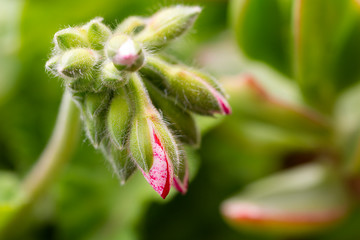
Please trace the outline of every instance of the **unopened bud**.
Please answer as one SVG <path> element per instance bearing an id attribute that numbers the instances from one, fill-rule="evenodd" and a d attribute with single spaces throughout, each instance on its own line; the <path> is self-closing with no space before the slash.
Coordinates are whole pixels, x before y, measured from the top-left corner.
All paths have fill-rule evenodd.
<path id="1" fill-rule="evenodd" d="M 104 48 L 104 45 L 106 41 L 107 41 L 111 34 L 111 30 L 104 24 L 102 22 L 103 18 L 95 18 L 86 26 L 88 35 L 88 39 L 90 43 L 92 48 L 96 50 L 100 50 Z"/>
<path id="2" fill-rule="evenodd" d="M 201 7 L 195 6 L 191 7 L 178 5 L 178 6 L 166 8 L 161 10 L 156 13 L 150 18 L 148 23 L 144 30 L 135 38 L 137 41 L 142 42 L 149 48 L 155 49 L 164 46 L 165 44 L 181 35 L 191 28 L 194 22 L 201 11 Z"/>
<path id="3" fill-rule="evenodd" d="M 58 71 L 61 75 L 72 78 L 75 78 L 83 76 L 87 73 L 89 73 L 95 65 L 96 63 L 97 58 L 95 54 L 95 52 L 90 49 L 80 48 L 75 48 L 77 49 L 72 49 L 65 52 L 61 57 L 58 67 Z"/>
<path id="4" fill-rule="evenodd" d="M 105 62 L 101 70 L 100 77 L 103 84 L 107 87 L 111 89 L 116 90 L 122 87 L 128 82 L 129 78 L 129 74 L 128 72 L 120 71 L 114 66 L 113 62 L 109 61 L 108 61 L 106 62 Z"/>
<path id="5" fill-rule="evenodd" d="M 108 113 L 107 120 L 107 126 L 110 136 L 112 143 L 116 145 L 120 150 L 125 144 L 125 137 L 129 130 L 130 121 L 131 117 L 131 103 L 126 92 L 122 89 L 120 89 L 117 95 L 111 101 Z"/>
<path id="6" fill-rule="evenodd" d="M 108 42 L 106 46 L 106 50 L 108 58 L 112 61 L 115 67 L 119 70 L 125 70 L 133 72 L 141 68 L 144 63 L 144 54 L 140 45 L 128 36 L 122 34 L 118 34 L 111 38 Z"/>
<path id="7" fill-rule="evenodd" d="M 128 86 L 132 91 L 134 100 L 136 107 L 136 114 L 131 126 L 130 137 L 130 142 L 129 149 L 134 160 L 139 166 L 144 176 L 154 189 L 164 198 L 166 197 L 170 189 L 172 182 L 174 169 L 177 170 L 180 161 L 179 158 L 179 152 L 175 140 L 165 124 L 162 120 L 160 115 L 152 105 L 145 88 L 140 78 L 137 74 L 133 74 Z"/>
<path id="8" fill-rule="evenodd" d="M 127 18 L 122 22 L 122 23 L 118 25 L 115 31 L 115 34 L 123 34 L 134 35 L 138 33 L 143 30 L 146 25 L 146 23 L 147 19 L 140 17 L 136 16 L 132 16 Z"/>
<path id="9" fill-rule="evenodd" d="M 99 93 L 90 93 L 85 96 L 83 115 L 85 122 L 87 135 L 94 147 L 97 148 L 102 140 L 106 133 L 106 124 L 105 126 L 106 111 L 108 107 L 110 96 L 106 93 L 101 94 Z"/>
<path id="10" fill-rule="evenodd" d="M 130 156 L 126 148 L 122 148 L 120 149 L 118 148 L 109 141 L 110 142 L 104 143 L 102 143 L 102 150 L 104 154 L 110 163 L 110 164 L 118 178 L 119 178 L 121 185 L 125 184 L 125 183 L 137 169 L 136 164 L 132 161 Z"/>
<path id="11" fill-rule="evenodd" d="M 164 84 L 169 91 L 170 94 L 175 97 L 177 101 L 183 105 L 185 109 L 188 109 L 197 113 L 205 115 L 222 114 L 231 114 L 231 109 L 220 87 L 212 77 L 200 72 L 181 65 L 171 65 L 160 59 L 155 57 L 149 57 L 147 63 L 147 68 L 152 71 L 160 75 L 164 79 Z"/>
<path id="12" fill-rule="evenodd" d="M 176 173 L 175 171 L 173 182 L 173 186 L 182 194 L 186 194 L 188 187 L 189 177 L 189 173 L 187 157 L 185 152 L 183 152 L 180 158 L 180 164 L 178 169 Z"/>
<path id="13" fill-rule="evenodd" d="M 89 47 L 89 43 L 87 39 L 86 32 L 84 29 L 78 28 L 68 28 L 57 32 L 54 37 L 54 42 L 57 49 L 62 50 L 67 50 L 73 48 L 84 48 Z"/>
<path id="14" fill-rule="evenodd" d="M 169 127 L 174 131 L 180 141 L 197 147 L 200 143 L 200 135 L 199 130 L 193 117 L 190 113 L 175 103 L 175 100 L 168 96 L 166 96 L 157 88 L 153 84 L 146 80 L 146 86 L 148 90 L 153 103 L 157 108 L 161 110 L 166 120 L 168 120 L 170 123 Z"/>
<path id="15" fill-rule="evenodd" d="M 57 66 L 59 61 L 59 57 L 60 56 L 56 55 L 52 57 L 46 62 L 46 63 L 45 67 L 47 71 L 51 72 L 53 75 L 57 75 L 58 74 L 57 70 Z"/>

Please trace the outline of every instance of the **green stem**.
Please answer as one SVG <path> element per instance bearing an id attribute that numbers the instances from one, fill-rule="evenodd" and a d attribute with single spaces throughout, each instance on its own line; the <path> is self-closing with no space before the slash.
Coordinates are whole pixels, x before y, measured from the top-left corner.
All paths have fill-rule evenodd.
<path id="1" fill-rule="evenodd" d="M 42 153 L 39 159 L 33 168 L 25 178 L 21 187 L 22 193 L 24 197 L 24 202 L 19 207 L 5 227 L 3 232 L 0 231 L 0 237 L 3 233 L 6 236 L 14 233 L 27 212 L 52 183 L 56 176 L 60 173 L 62 168 L 70 158 L 76 147 L 79 137 L 80 123 L 79 110 L 73 101 L 69 92 L 65 91 L 59 111 L 55 127 L 51 137 L 46 147 Z"/>

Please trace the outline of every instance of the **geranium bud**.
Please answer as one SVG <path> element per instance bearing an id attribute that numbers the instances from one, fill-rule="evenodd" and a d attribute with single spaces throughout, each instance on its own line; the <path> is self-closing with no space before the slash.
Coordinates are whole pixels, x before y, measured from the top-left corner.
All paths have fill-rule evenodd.
<path id="1" fill-rule="evenodd" d="M 122 87 L 127 83 L 129 78 L 129 74 L 128 72 L 120 71 L 114 66 L 113 62 L 109 61 L 108 61 L 104 63 L 102 68 L 101 69 L 100 77 L 103 84 L 107 87 L 111 89 L 116 90 Z"/>
<path id="2" fill-rule="evenodd" d="M 140 42 L 143 42 L 145 46 L 149 48 L 154 49 L 164 46 L 165 44 L 181 35 L 191 28 L 194 22 L 201 11 L 201 8 L 197 6 L 191 6 L 193 7 L 177 5 L 179 6 L 165 8 L 154 14 L 149 20 L 147 25 L 143 31 L 139 33 L 135 39 Z"/>
<path id="3" fill-rule="evenodd" d="M 171 123 L 169 126 L 174 132 L 177 136 L 177 137 L 181 142 L 186 143 L 190 145 L 197 146 L 200 144 L 200 135 L 199 130 L 193 117 L 189 112 L 184 109 L 174 102 L 175 100 L 168 96 L 166 96 L 157 88 L 153 84 L 146 80 L 146 86 L 148 90 L 153 103 L 159 110 L 160 108 L 165 119 Z"/>
<path id="4" fill-rule="evenodd" d="M 87 33 L 88 39 L 92 48 L 96 50 L 100 50 L 104 48 L 104 45 L 106 41 L 107 41 L 111 34 L 111 30 L 104 24 L 102 22 L 103 18 L 95 18 L 88 24 L 84 27 L 87 29 Z"/>
<path id="5" fill-rule="evenodd" d="M 131 127 L 129 144 L 130 142 L 130 151 L 134 161 L 138 164 L 144 176 L 154 189 L 159 193 L 161 197 L 165 198 L 169 191 L 172 183 L 174 169 L 177 170 L 180 160 L 179 159 L 179 152 L 175 140 L 158 112 L 152 105 L 146 90 L 140 78 L 137 74 L 133 74 L 129 82 L 129 87 L 132 93 L 132 99 L 134 100 L 136 109 L 136 114 Z"/>
<path id="6" fill-rule="evenodd" d="M 133 72 L 141 68 L 144 63 L 145 57 L 144 59 L 144 54 L 140 45 L 128 36 L 123 34 L 117 34 L 108 41 L 106 45 L 106 52 L 108 57 L 113 63 L 115 67 L 119 70 L 125 70 Z"/>
<path id="7" fill-rule="evenodd" d="M 119 34 L 117 33 L 123 34 L 134 35 L 138 33 L 142 30 L 143 30 L 146 25 L 147 19 L 146 19 L 142 17 L 134 16 L 132 16 L 127 18 L 120 24 L 118 25 L 115 31 L 115 34 Z"/>
<path id="8" fill-rule="evenodd" d="M 107 117 L 107 126 L 112 143 L 118 148 L 121 149 L 124 145 L 125 141 L 125 137 L 129 130 L 129 126 L 131 118 L 131 103 L 126 92 L 122 89 L 120 89 L 116 96 L 114 96 L 110 104 L 110 105 Z"/>
<path id="9" fill-rule="evenodd" d="M 222 90 L 215 80 L 210 76 L 182 65 L 171 65 L 160 59 L 155 57 L 148 57 L 146 67 L 149 70 L 154 72 L 161 76 L 164 81 L 164 85 L 172 96 L 185 108 L 203 115 L 224 114 L 231 114 L 231 109 L 226 99 Z"/>
<path id="10" fill-rule="evenodd" d="M 85 96 L 83 112 L 83 118 L 84 118 L 87 135 L 94 147 L 97 148 L 106 134 L 106 127 L 105 123 L 106 111 L 108 107 L 110 96 L 106 93 L 90 93 Z"/>
<path id="11" fill-rule="evenodd" d="M 188 187 L 189 175 L 189 171 L 188 166 L 187 157 L 185 152 L 184 151 L 180 158 L 180 163 L 179 167 L 177 171 L 174 175 L 173 182 L 173 186 L 182 194 L 186 194 Z"/>
<path id="12" fill-rule="evenodd" d="M 92 69 L 95 65 L 97 60 L 96 53 L 90 49 L 82 48 L 75 48 L 77 49 L 72 49 L 67 51 L 61 56 L 60 61 L 58 65 L 58 72 L 63 76 L 69 77 L 72 78 L 77 78 L 83 76 L 91 71 Z"/>
<path id="13" fill-rule="evenodd" d="M 53 56 L 47 61 L 45 66 L 46 70 L 50 72 L 54 75 L 57 75 L 58 74 L 57 70 L 57 66 L 59 61 L 59 57 L 60 56 L 57 55 Z"/>
<path id="14" fill-rule="evenodd" d="M 137 168 L 134 162 L 132 161 L 127 149 L 125 148 L 120 148 L 120 149 L 116 146 L 110 141 L 106 142 L 103 142 L 101 146 L 104 154 L 110 163 L 110 164 L 118 178 L 119 178 L 121 185 L 124 185 L 125 183 L 129 178 L 135 172 Z"/>
<path id="15" fill-rule="evenodd" d="M 89 47 L 89 43 L 87 39 L 86 32 L 85 30 L 77 27 L 78 28 L 69 28 L 61 30 L 56 33 L 54 37 L 54 41 L 55 45 L 58 50 L 67 50 L 73 48 L 85 48 Z"/>

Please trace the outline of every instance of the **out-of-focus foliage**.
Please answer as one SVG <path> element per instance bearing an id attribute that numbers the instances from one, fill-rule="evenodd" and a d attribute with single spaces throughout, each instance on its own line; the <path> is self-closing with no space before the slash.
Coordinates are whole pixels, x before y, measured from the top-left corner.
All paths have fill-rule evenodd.
<path id="1" fill-rule="evenodd" d="M 162 201 L 143 180 L 141 174 L 137 173 L 122 188 L 99 152 L 92 149 L 86 140 L 82 141 L 75 155 L 54 184 L 18 226 L 18 239 L 170 239 L 283 239 L 283 236 L 272 236 L 257 226 L 255 233 L 235 230 L 228 226 L 221 215 L 219 208 L 223 201 L 250 183 L 278 171 L 323 156 L 330 157 L 340 173 L 342 169 L 337 163 L 346 158 L 351 167 L 358 148 L 358 131 L 360 116 L 355 114 L 358 105 L 359 87 L 351 87 L 357 82 L 359 75 L 359 13 L 358 1 L 321 0 L 314 4 L 314 0 L 300 1 L 307 12 L 308 18 L 302 18 L 304 31 L 314 32 L 313 38 L 302 39 L 307 54 L 299 56 L 292 50 L 294 46 L 293 29 L 293 0 L 262 0 L 232 1 L 230 5 L 225 1 L 198 1 L 184 0 L 181 4 L 200 4 L 204 9 L 195 26 L 195 30 L 166 51 L 176 55 L 184 62 L 199 65 L 219 77 L 238 74 L 245 71 L 252 76 L 256 84 L 268 97 L 253 90 L 258 88 L 238 88 L 246 77 L 225 77 L 224 85 L 227 89 L 234 112 L 233 116 L 207 120 L 200 117 L 196 120 L 201 125 L 203 136 L 201 147 L 193 155 L 190 169 L 199 171 L 191 183 L 187 195 L 182 196 L 173 192 L 168 200 Z M 149 15 L 162 6 L 178 3 L 178 1 L 130 0 L 68 0 L 56 1 L 34 0 L 20 1 L 2 0 L 0 10 L 0 187 L 0 223 L 9 214 L 21 196 L 16 191 L 19 181 L 31 168 L 47 142 L 54 124 L 63 89 L 58 79 L 51 78 L 44 70 L 45 63 L 50 55 L 51 41 L 55 32 L 65 27 L 82 24 L 97 16 L 104 17 L 106 23 L 119 22 L 129 15 Z M 323 232 L 316 233 L 303 239 L 350 240 L 359 239 L 360 209 L 355 203 L 347 218 Z M 223 31 L 227 30 L 228 6 L 236 29 L 237 42 L 245 55 L 262 63 L 249 62 L 238 54 L 231 36 Z M 299 75 L 295 63 L 300 64 L 304 75 Z M 322 4 L 327 7 L 318 11 L 313 10 Z M 311 67 L 316 67 L 316 74 L 312 74 Z M 302 96 L 309 97 L 306 105 Z M 329 40 L 325 45 L 320 44 L 324 39 Z M 241 7 L 234 2 L 246 4 Z M 9 88 L 2 87 L 5 82 Z M 331 24 L 322 23 L 329 20 Z"/>

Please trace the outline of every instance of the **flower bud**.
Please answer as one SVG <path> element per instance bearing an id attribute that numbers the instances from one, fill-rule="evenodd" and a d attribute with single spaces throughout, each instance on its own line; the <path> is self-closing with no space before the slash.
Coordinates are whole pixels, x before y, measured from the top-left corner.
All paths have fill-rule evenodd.
<path id="1" fill-rule="evenodd" d="M 165 124 L 161 119 L 160 115 L 152 105 L 145 88 L 140 78 L 137 74 L 133 74 L 129 82 L 129 87 L 132 92 L 132 97 L 135 103 L 136 113 L 130 131 L 129 148 L 133 159 L 139 166 L 144 176 L 157 193 L 158 192 L 162 198 L 166 197 L 170 189 L 172 183 L 174 170 L 177 171 L 180 162 L 179 155 L 179 151 L 175 140 Z"/>
<path id="2" fill-rule="evenodd" d="M 136 16 L 132 16 L 127 18 L 120 24 L 119 24 L 114 32 L 116 34 L 121 34 L 134 35 L 138 33 L 143 30 L 146 25 L 146 23 L 147 19 L 140 17 Z"/>
<path id="3" fill-rule="evenodd" d="M 164 84 L 168 90 L 170 95 L 174 96 L 179 103 L 185 108 L 200 114 L 206 115 L 221 114 L 231 114 L 231 109 L 227 101 L 221 88 L 213 78 L 205 74 L 182 65 L 171 65 L 160 59 L 155 57 L 149 57 L 147 63 L 146 67 L 149 70 L 154 72 L 161 76 L 164 81 Z"/>
<path id="4" fill-rule="evenodd" d="M 181 142 L 196 146 L 200 145 L 200 135 L 199 130 L 193 117 L 191 114 L 175 103 L 175 100 L 170 97 L 166 97 L 161 91 L 148 81 L 146 81 L 146 86 L 149 92 L 152 101 L 157 108 L 161 110 L 166 120 L 170 122 L 169 127 L 173 130 L 177 137 Z"/>
<path id="5" fill-rule="evenodd" d="M 58 74 L 57 70 L 57 66 L 59 61 L 59 57 L 60 56 L 57 55 L 53 56 L 47 61 L 45 66 L 46 70 L 50 72 L 54 75 L 57 75 Z"/>
<path id="6" fill-rule="evenodd" d="M 143 42 L 146 47 L 150 48 L 158 48 L 164 46 L 168 42 L 176 38 L 184 33 L 191 28 L 194 22 L 201 11 L 201 7 L 195 6 L 191 7 L 178 5 L 178 6 L 166 8 L 161 10 L 156 13 L 150 18 L 148 23 L 144 30 L 138 34 L 138 35 L 135 39 L 140 42 Z"/>
<path id="7" fill-rule="evenodd" d="M 134 162 L 132 161 L 127 149 L 125 148 L 118 149 L 110 140 L 106 143 L 102 142 L 101 147 L 103 152 L 120 181 L 121 185 L 124 185 L 125 183 L 131 175 L 135 172 L 137 168 Z"/>
<path id="8" fill-rule="evenodd" d="M 119 89 L 118 95 L 114 96 L 110 104 L 107 119 L 107 126 L 112 143 L 118 148 L 121 149 L 124 145 L 124 141 L 125 137 L 129 130 L 129 126 L 131 118 L 131 102 L 126 93 L 123 89 Z"/>
<path id="9" fill-rule="evenodd" d="M 182 153 L 184 154 L 181 154 L 179 167 L 177 171 L 178 172 L 175 172 L 173 180 L 173 185 L 176 189 L 178 191 L 182 194 L 186 194 L 188 187 L 189 177 L 189 173 L 187 157 L 185 152 Z"/>
<path id="10" fill-rule="evenodd" d="M 61 75 L 72 78 L 76 78 L 82 76 L 86 75 L 85 74 L 90 72 L 95 65 L 97 60 L 97 58 L 95 54 L 95 52 L 90 49 L 80 48 L 75 48 L 77 49 L 72 49 L 67 51 L 61 56 L 60 61 L 58 67 L 58 71 Z"/>
<path id="11" fill-rule="evenodd" d="M 101 69 L 100 77 L 102 81 L 103 84 L 107 87 L 111 89 L 116 90 L 122 87 L 128 82 L 129 76 L 128 72 L 120 71 L 114 66 L 113 62 L 109 61 L 106 61 Z"/>
<path id="12" fill-rule="evenodd" d="M 55 45 L 58 50 L 67 50 L 73 48 L 84 48 L 89 47 L 89 43 L 87 39 L 86 32 L 84 29 L 78 28 L 66 28 L 68 29 L 64 29 L 57 32 L 54 37 L 54 41 Z"/>
<path id="13" fill-rule="evenodd" d="M 108 107 L 110 96 L 106 93 L 90 93 L 85 96 L 83 115 L 85 123 L 86 130 L 88 137 L 95 148 L 97 148 L 102 140 L 106 133 L 106 127 L 105 123 L 106 111 Z"/>
<path id="14" fill-rule="evenodd" d="M 103 18 L 96 18 L 89 22 L 91 23 L 86 25 L 88 39 L 92 48 L 96 50 L 100 50 L 103 49 L 105 43 L 111 35 L 111 31 L 106 25 L 102 23 Z"/>
<path id="15" fill-rule="evenodd" d="M 113 63 L 116 68 L 121 71 L 122 70 L 132 71 L 133 72 L 141 68 L 144 63 L 144 54 L 140 45 L 136 42 L 132 40 L 128 35 L 119 34 L 112 37 L 108 42 L 106 46 L 106 52 L 108 57 Z"/>

